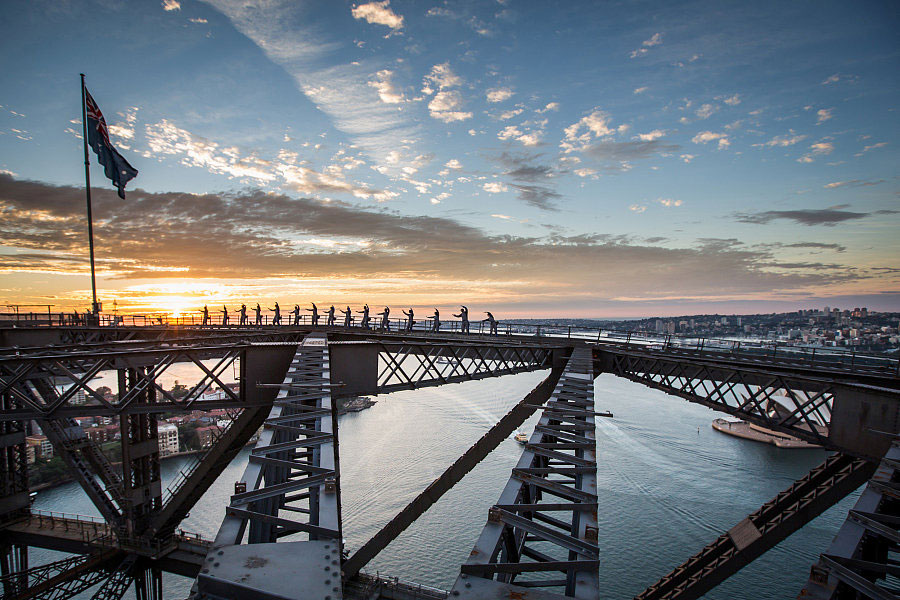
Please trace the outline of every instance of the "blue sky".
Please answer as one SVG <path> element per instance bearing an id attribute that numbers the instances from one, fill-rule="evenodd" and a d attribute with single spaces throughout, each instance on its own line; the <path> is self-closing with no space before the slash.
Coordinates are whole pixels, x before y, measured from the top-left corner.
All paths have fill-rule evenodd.
<path id="1" fill-rule="evenodd" d="M 762 312 L 828 304 L 900 310 L 897 112 L 900 53 L 897 5 L 883 2 L 615 2 L 254 2 L 5 2 L 0 27 L 3 42 L 0 109 L 1 288 L 6 301 L 83 305 L 89 291 L 84 250 L 79 71 L 109 122 L 112 140 L 139 172 L 124 203 L 113 198 L 98 166 L 91 167 L 95 193 L 101 296 L 137 310 L 256 298 L 329 303 L 479 304 L 513 315 L 625 316 L 701 312 Z"/>

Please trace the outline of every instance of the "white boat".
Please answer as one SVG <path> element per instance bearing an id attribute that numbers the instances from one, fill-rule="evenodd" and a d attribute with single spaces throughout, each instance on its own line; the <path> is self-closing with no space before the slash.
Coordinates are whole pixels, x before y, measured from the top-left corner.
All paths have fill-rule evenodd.
<path id="1" fill-rule="evenodd" d="M 515 434 L 514 439 L 521 444 L 525 445 L 528 441 L 528 437 L 526 433 L 520 431 Z"/>

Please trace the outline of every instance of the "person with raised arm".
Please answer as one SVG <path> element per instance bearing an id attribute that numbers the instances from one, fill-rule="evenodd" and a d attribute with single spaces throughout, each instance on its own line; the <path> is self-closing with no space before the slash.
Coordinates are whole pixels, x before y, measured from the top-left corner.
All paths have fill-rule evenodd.
<path id="1" fill-rule="evenodd" d="M 402 310 L 403 314 L 408 317 L 407 318 L 406 331 L 410 332 L 413 330 L 413 326 L 415 322 L 414 319 L 414 311 L 411 306 L 408 312 Z"/>
<path id="2" fill-rule="evenodd" d="M 247 309 L 246 304 L 242 304 L 240 308 L 240 318 L 239 325 L 242 326 L 247 325 L 248 323 Z"/>
<path id="3" fill-rule="evenodd" d="M 331 305 L 327 313 L 327 326 L 332 327 L 335 323 L 335 309 L 334 305 Z"/>
<path id="4" fill-rule="evenodd" d="M 295 304 L 295 306 L 292 312 L 293 318 L 293 325 L 295 326 L 299 326 L 300 322 L 300 308 L 298 304 Z"/>
<path id="5" fill-rule="evenodd" d="M 389 320 L 390 308 L 386 305 L 385 308 L 381 313 L 377 313 L 382 317 L 380 328 L 381 331 L 390 331 L 390 324 Z"/>
<path id="6" fill-rule="evenodd" d="M 486 321 L 489 322 L 489 330 L 490 328 L 489 335 L 496 335 L 498 334 L 497 330 L 498 322 L 494 317 L 491 312 L 486 311 L 487 318 L 483 319 L 482 322 Z"/>
<path id="7" fill-rule="evenodd" d="M 345 310 L 340 311 L 344 316 L 344 327 L 350 327 L 352 318 L 352 311 L 348 304 Z"/>
<path id="8" fill-rule="evenodd" d="M 361 321 L 361 327 L 364 329 L 369 329 L 370 316 L 369 314 L 370 310 L 368 304 L 364 304 L 364 309 L 359 313 L 363 315 Z"/>
<path id="9" fill-rule="evenodd" d="M 319 315 L 317 307 L 315 303 L 311 303 L 312 307 L 304 310 L 312 312 L 312 326 L 318 326 Z"/>
<path id="10" fill-rule="evenodd" d="M 257 303 L 255 309 L 255 325 L 259 326 L 260 325 L 262 324 L 261 307 L 259 303 Z"/>
<path id="11" fill-rule="evenodd" d="M 227 306 L 223 305 L 223 310 L 221 311 L 223 314 L 222 321 L 222 325 L 224 326 L 228 326 L 229 322 L 229 318 Z"/>
<path id="12" fill-rule="evenodd" d="M 431 332 L 439 332 L 441 324 L 440 321 L 440 315 L 439 310 L 435 307 L 434 311 L 434 315 L 426 318 L 429 319 L 433 319 L 433 322 Z"/>
<path id="13" fill-rule="evenodd" d="M 279 303 L 275 301 L 275 307 L 268 310 L 274 310 L 274 316 L 272 322 L 273 325 L 280 325 L 281 321 L 281 315 Z"/>
<path id="14" fill-rule="evenodd" d="M 469 328 L 468 309 L 465 305 L 461 306 L 461 310 L 460 314 L 454 314 L 453 316 L 461 318 L 461 325 L 460 327 L 461 333 L 469 334 Z"/>

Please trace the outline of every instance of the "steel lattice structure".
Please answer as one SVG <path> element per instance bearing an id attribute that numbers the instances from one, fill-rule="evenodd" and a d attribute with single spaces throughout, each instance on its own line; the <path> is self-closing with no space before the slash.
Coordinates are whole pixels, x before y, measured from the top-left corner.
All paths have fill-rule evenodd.
<path id="1" fill-rule="evenodd" d="M 598 598 L 602 575 L 602 532 L 597 525 L 595 417 L 611 415 L 595 412 L 593 378 L 606 372 L 839 452 L 647 589 L 639 598 L 697 598 L 867 480 L 890 449 L 834 544 L 815 565 L 809 587 L 872 595 L 896 593 L 876 580 L 898 575 L 890 554 L 897 545 L 897 450 L 889 442 L 900 430 L 900 381 L 895 364 L 864 357 L 850 361 L 741 347 L 602 335 L 593 340 L 573 339 L 570 331 L 547 326 L 542 334 L 473 335 L 416 331 L 389 332 L 303 325 L 292 327 L 69 327 L 0 329 L 0 497 L 0 580 L 4 597 L 67 598 L 94 586 L 94 598 L 119 598 L 132 583 L 139 599 L 161 599 L 163 570 L 196 578 L 195 598 L 319 598 L 411 594 L 414 588 L 362 574 L 360 570 L 536 411 L 541 417 L 453 588 L 452 595 L 474 599 L 513 594 L 537 598 Z M 340 458 L 336 406 L 341 398 L 454 383 L 544 369 L 550 374 L 363 546 L 344 551 L 340 507 Z M 25 437 L 35 419 L 103 516 L 103 523 L 72 515 L 45 515 L 29 510 Z M 166 490 L 160 484 L 157 422 L 161 415 L 222 408 L 227 425 Z M 261 433 L 214 541 L 194 537 L 177 530 L 184 517 L 258 429 Z M 118 418 L 123 430 L 118 467 L 72 420 L 85 415 Z M 175 365 L 191 364 L 198 376 L 181 395 L 162 387 L 160 379 Z M 72 553 L 72 558 L 31 569 L 26 561 L 29 544 Z M 112 398 L 97 391 L 96 375 L 116 371 L 119 393 Z M 426 598 L 442 598 L 448 593 L 419 591 Z"/>

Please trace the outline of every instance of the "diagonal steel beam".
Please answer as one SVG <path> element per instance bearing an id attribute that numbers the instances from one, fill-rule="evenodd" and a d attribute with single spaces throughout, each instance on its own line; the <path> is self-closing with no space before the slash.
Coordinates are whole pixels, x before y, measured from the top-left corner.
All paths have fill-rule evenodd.
<path id="1" fill-rule="evenodd" d="M 547 377 L 447 469 L 345 562 L 343 568 L 345 580 L 353 577 L 372 559 L 458 482 L 485 457 L 503 441 L 509 437 L 523 422 L 537 410 L 535 406 L 541 405 L 551 396 L 563 370 L 556 366 Z"/>

